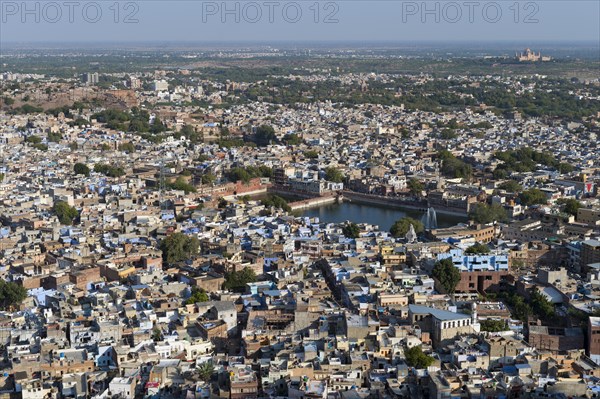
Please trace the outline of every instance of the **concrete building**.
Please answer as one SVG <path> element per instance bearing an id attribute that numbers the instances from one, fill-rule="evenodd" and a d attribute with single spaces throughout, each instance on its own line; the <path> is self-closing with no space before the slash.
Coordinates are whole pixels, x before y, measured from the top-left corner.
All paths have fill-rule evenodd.
<path id="1" fill-rule="evenodd" d="M 456 292 L 483 292 L 495 286 L 497 287 L 504 276 L 508 275 L 509 271 L 509 266 L 508 255 L 502 254 L 483 254 L 471 255 L 465 254 L 463 250 L 459 249 L 453 249 L 448 253 L 437 254 L 437 261 L 450 258 L 456 268 L 460 269 L 461 275 L 461 279 L 456 288 Z"/>
<path id="2" fill-rule="evenodd" d="M 600 240 L 587 240 L 582 242 L 581 241 L 580 260 L 580 264 L 581 270 L 586 270 L 587 265 L 600 262 Z"/>
<path id="3" fill-rule="evenodd" d="M 596 363 L 600 363 L 600 317 L 589 317 L 588 324 L 588 339 L 587 352 L 589 357 Z"/>
<path id="4" fill-rule="evenodd" d="M 168 82 L 164 80 L 155 80 L 152 85 L 153 92 L 154 91 L 167 91 L 169 87 Z"/>
<path id="5" fill-rule="evenodd" d="M 437 348 L 453 341 L 455 337 L 465 334 L 469 334 L 474 332 L 473 324 L 471 316 L 466 314 L 452 312 L 420 305 L 410 305 L 409 306 L 409 319 L 412 325 L 419 325 L 422 331 L 430 332 L 433 346 Z"/>

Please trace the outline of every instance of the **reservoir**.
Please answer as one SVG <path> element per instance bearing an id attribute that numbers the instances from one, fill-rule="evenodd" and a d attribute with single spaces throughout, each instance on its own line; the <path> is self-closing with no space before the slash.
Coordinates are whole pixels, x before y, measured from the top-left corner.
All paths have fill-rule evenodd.
<path id="1" fill-rule="evenodd" d="M 314 217 L 318 217 L 320 222 L 331 223 L 341 223 L 348 220 L 357 223 L 367 223 L 379 226 L 380 230 L 388 231 L 394 222 L 406 216 L 421 220 L 425 213 L 413 210 L 390 209 L 384 206 L 357 203 L 343 201 L 345 202 L 321 206 L 308 209 L 302 211 L 302 216 Z M 449 215 L 437 213 L 437 224 L 439 228 L 450 227 L 460 223 L 466 223 L 468 218 L 459 216 Z"/>

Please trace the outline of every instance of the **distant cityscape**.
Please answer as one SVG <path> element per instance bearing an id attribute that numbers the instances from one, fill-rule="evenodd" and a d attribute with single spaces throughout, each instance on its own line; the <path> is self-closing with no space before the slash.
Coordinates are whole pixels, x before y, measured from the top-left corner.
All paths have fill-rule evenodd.
<path id="1" fill-rule="evenodd" d="M 479 49 L 422 51 L 400 48 L 239 46 L 199 49 L 190 47 L 173 49 L 15 49 L 2 54 L 0 74 L 0 398 L 224 398 L 363 399 L 382 398 L 594 398 L 600 394 L 600 82 L 598 59 L 530 49 L 491 54 Z"/>

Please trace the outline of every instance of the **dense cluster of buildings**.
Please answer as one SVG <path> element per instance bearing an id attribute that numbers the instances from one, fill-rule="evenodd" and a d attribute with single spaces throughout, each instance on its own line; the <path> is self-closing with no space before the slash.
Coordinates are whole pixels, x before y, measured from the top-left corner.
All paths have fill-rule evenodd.
<path id="1" fill-rule="evenodd" d="M 373 104 L 347 108 L 324 102 L 286 107 L 258 101 L 247 104 L 203 109 L 181 105 L 156 105 L 150 117 L 164 122 L 169 133 L 188 125 L 204 137 L 201 145 L 174 134 L 161 143 L 151 143 L 137 134 L 113 129 L 92 117 L 103 107 L 72 110 L 73 116 L 40 114 L 18 115 L 0 114 L 0 278 L 25 288 L 28 297 L 0 311 L 0 396 L 28 398 L 256 398 L 540 398 L 593 397 L 600 392 L 600 312 L 600 195 L 600 156 L 590 148 L 598 131 L 598 115 L 591 115 L 585 124 L 503 117 L 481 108 L 439 114 Z M 463 216 L 466 223 L 440 228 L 429 222 L 427 231 L 396 236 L 367 221 L 358 225 L 358 234 L 349 234 L 344 225 L 294 214 L 264 203 L 258 197 L 271 193 L 294 196 L 304 201 L 347 200 Z M 531 172 L 514 172 L 506 179 L 494 179 L 492 171 L 501 162 L 492 155 L 497 151 L 523 147 L 544 148 L 575 169 L 566 173 L 540 164 Z M 167 74 L 152 76 L 152 90 L 143 90 L 139 76 L 128 80 L 135 92 L 126 97 L 139 105 L 205 94 L 169 83 Z M 473 166 L 471 179 L 445 177 L 437 152 L 443 148 Z M 223 145 L 224 140 L 248 140 L 257 126 L 272 125 L 277 139 L 266 147 Z M 168 262 L 163 242 L 178 233 L 199 244 L 183 258 Z M 500 205 L 510 217 L 508 221 L 466 222 L 470 213 L 482 203 Z M 500 188 L 507 179 L 545 194 L 547 205 L 526 206 L 517 193 Z M 447 258 L 459 273 L 455 288 L 449 292 L 434 274 L 435 266 Z M 231 182 L 231 169 L 265 166 L 273 173 Z M 63 202 L 77 211 L 70 223 L 62 223 L 54 205 Z M 458 124 L 456 139 L 438 139 L 437 133 L 451 120 Z M 384 77 L 353 74 L 336 78 L 367 83 Z M 225 98 L 230 86 L 243 87 L 248 83 L 212 82 Z M 575 214 L 566 214 L 561 198 L 580 201 Z M 553 317 L 543 317 L 537 307 L 540 295 L 552 309 Z M 235 286 L 234 278 L 249 270 L 254 277 Z M 332 167 L 344 176 L 342 183 L 326 176 Z M 112 176 L 97 165 L 112 165 L 123 172 Z M 74 164 L 85 164 L 91 172 L 75 175 Z M 301 144 L 285 145 L 285 137 L 299 135 Z M 413 348 L 420 348 L 426 362 L 415 359 Z M 528 314 L 515 297 L 533 305 Z M 185 190 L 172 183 L 183 181 L 195 190 Z M 47 149 L 31 145 L 35 135 Z M 410 189 L 416 180 L 423 190 Z"/>

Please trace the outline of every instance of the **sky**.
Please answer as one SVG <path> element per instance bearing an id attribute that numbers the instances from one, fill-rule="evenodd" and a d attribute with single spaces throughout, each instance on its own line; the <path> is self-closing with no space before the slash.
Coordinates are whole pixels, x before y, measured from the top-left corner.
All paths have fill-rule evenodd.
<path id="1" fill-rule="evenodd" d="M 527 1 L 502 0 L 490 1 L 461 0 L 457 1 L 347 0 L 311 0 L 281 1 L 277 0 L 207 1 L 196 0 L 180 1 L 149 0 L 127 1 L 102 0 L 90 1 L 68 0 L 44 1 L 0 0 L 0 44 L 12 42 L 170 42 L 185 41 L 198 42 L 243 41 L 247 42 L 292 41 L 316 42 L 321 41 L 387 41 L 394 42 L 443 41 L 447 42 L 458 41 L 572 42 L 581 41 L 600 43 L 600 0 L 549 0 Z"/>

